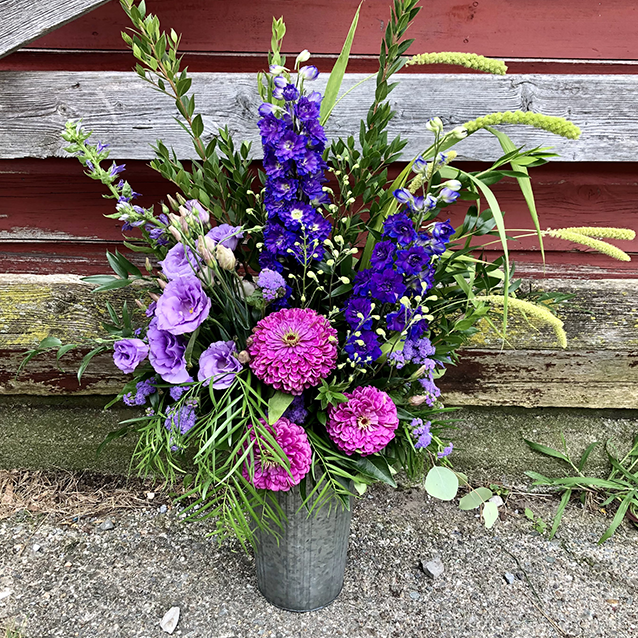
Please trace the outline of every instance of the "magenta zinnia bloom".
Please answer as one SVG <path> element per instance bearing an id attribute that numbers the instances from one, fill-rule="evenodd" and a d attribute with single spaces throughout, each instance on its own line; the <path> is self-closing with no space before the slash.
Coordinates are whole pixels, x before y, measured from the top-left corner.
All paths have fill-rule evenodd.
<path id="1" fill-rule="evenodd" d="M 260 446 L 257 442 L 253 447 L 252 453 L 254 462 L 252 481 L 248 464 L 250 462 L 250 455 L 242 468 L 242 473 L 245 479 L 251 482 L 257 489 L 267 489 L 273 491 L 288 491 L 293 486 L 299 484 L 309 471 L 311 463 L 312 451 L 305 430 L 300 426 L 282 416 L 272 427 L 267 425 L 262 419 L 261 422 L 271 433 L 289 460 L 290 465 L 289 469 L 281 465 L 275 458 L 269 459 L 262 455 L 262 450 L 266 450 L 267 442 Z M 256 439 L 254 427 L 251 431 L 252 440 Z"/>
<path id="2" fill-rule="evenodd" d="M 396 429 L 399 423 L 396 406 L 388 394 L 372 386 L 356 387 L 351 393 L 344 393 L 349 400 L 336 406 L 329 406 L 329 418 L 326 427 L 328 434 L 339 448 L 349 455 L 356 452 L 365 456 L 381 451 L 394 438 Z"/>
<path id="3" fill-rule="evenodd" d="M 305 389 L 318 385 L 335 367 L 337 358 L 336 331 L 330 324 L 328 319 L 311 309 L 285 308 L 269 315 L 260 321 L 254 329 L 254 335 L 248 350 L 251 358 L 250 367 L 258 378 L 278 389 L 294 395 L 301 395 Z"/>

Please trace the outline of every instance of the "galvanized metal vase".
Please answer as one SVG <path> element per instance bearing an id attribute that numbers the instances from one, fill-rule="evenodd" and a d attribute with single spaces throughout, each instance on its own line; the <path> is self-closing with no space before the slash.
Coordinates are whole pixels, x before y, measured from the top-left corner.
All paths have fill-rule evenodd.
<path id="1" fill-rule="evenodd" d="M 257 543 L 255 554 L 257 577 L 259 590 L 270 603 L 285 610 L 299 612 L 313 611 L 329 605 L 338 595 L 342 589 L 347 555 L 347 547 L 352 512 L 345 508 L 336 500 L 309 515 L 304 507 L 299 511 L 303 501 L 298 488 L 294 487 L 288 492 L 278 492 L 274 494 L 287 519 L 283 532 L 279 537 L 263 531 L 256 531 Z"/>

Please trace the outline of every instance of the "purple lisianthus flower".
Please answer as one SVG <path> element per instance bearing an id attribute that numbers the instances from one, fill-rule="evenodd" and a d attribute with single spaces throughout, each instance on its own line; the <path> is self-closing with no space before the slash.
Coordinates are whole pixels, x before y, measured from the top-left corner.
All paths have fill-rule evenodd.
<path id="1" fill-rule="evenodd" d="M 262 291 L 263 298 L 267 301 L 273 301 L 284 294 L 286 287 L 286 283 L 282 275 L 277 271 L 269 269 L 262 270 L 257 279 L 257 285 Z"/>
<path id="2" fill-rule="evenodd" d="M 389 237 L 396 239 L 400 245 L 406 246 L 413 242 L 417 237 L 417 235 L 412 222 L 405 213 L 398 213 L 389 217 L 385 222 L 383 228 L 383 235 Z"/>
<path id="3" fill-rule="evenodd" d="M 149 343 L 149 360 L 154 369 L 165 382 L 177 384 L 193 381 L 186 369 L 185 353 L 186 345 L 183 339 L 157 327 L 157 319 L 154 318 L 149 325 L 147 335 Z"/>
<path id="4" fill-rule="evenodd" d="M 156 302 L 152 301 L 149 305 L 145 311 L 145 315 L 148 317 L 153 317 L 155 312 L 156 306 Z"/>
<path id="5" fill-rule="evenodd" d="M 419 246 L 413 246 L 409 248 L 398 252 L 396 265 L 398 272 L 408 275 L 414 275 L 419 273 L 426 267 L 430 260 L 430 255 L 427 254 L 423 247 Z"/>
<path id="6" fill-rule="evenodd" d="M 376 333 L 372 331 L 362 331 L 357 335 L 353 333 L 349 336 L 344 347 L 351 360 L 365 364 L 375 362 L 382 354 L 382 353 Z"/>
<path id="7" fill-rule="evenodd" d="M 345 311 L 345 318 L 350 327 L 354 330 L 371 330 L 373 321 L 371 317 L 372 309 L 372 303 L 369 299 L 362 297 L 352 297 L 348 302 Z"/>
<path id="8" fill-rule="evenodd" d="M 373 297 L 385 303 L 394 303 L 406 292 L 406 286 L 404 285 L 402 276 L 398 273 L 391 269 L 387 269 L 381 272 L 373 274 L 371 280 L 371 293 Z"/>
<path id="9" fill-rule="evenodd" d="M 208 316 L 211 305 L 211 301 L 204 291 L 200 281 L 195 276 L 187 276 L 177 278 L 169 282 L 164 290 L 162 295 L 157 303 L 156 314 L 158 328 L 176 335 L 192 332 L 202 324 Z"/>
<path id="10" fill-rule="evenodd" d="M 126 374 L 132 373 L 141 361 L 148 355 L 149 349 L 147 345 L 140 339 L 126 339 L 115 342 L 113 359 L 115 364 L 120 370 Z"/>
<path id="11" fill-rule="evenodd" d="M 205 209 L 199 201 L 195 199 L 193 199 L 185 202 L 183 206 L 186 210 L 196 218 L 203 224 L 208 224 L 210 217 L 209 212 Z"/>
<path id="12" fill-rule="evenodd" d="M 392 267 L 395 254 L 395 250 L 396 246 L 394 242 L 388 240 L 377 243 L 374 248 L 370 260 L 371 266 L 377 271 Z"/>
<path id="13" fill-rule="evenodd" d="M 214 389 L 227 389 L 231 386 L 235 379 L 236 374 L 242 369 L 242 365 L 234 355 L 236 351 L 236 347 L 233 341 L 219 341 L 211 344 L 201 355 L 199 361 L 198 381 L 203 381 L 205 386 L 208 386 L 211 382 Z"/>
<path id="14" fill-rule="evenodd" d="M 178 243 L 170 249 L 166 255 L 165 259 L 159 262 L 163 272 L 169 280 L 172 280 L 181 277 L 192 275 L 199 270 L 200 264 L 197 257 L 190 248 L 181 243 Z"/>
<path id="15" fill-rule="evenodd" d="M 280 161 L 284 161 L 292 159 L 299 159 L 304 155 L 306 148 L 306 138 L 291 131 L 286 131 L 278 141 L 274 150 L 277 157 Z"/>
<path id="16" fill-rule="evenodd" d="M 228 224 L 222 224 L 211 229 L 207 234 L 212 240 L 233 251 L 235 251 L 240 241 L 244 236 L 241 226 L 235 227 Z"/>

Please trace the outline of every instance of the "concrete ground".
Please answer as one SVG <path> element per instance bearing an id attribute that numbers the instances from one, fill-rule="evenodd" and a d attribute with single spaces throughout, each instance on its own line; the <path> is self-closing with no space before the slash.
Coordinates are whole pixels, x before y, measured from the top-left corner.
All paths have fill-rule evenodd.
<path id="1" fill-rule="evenodd" d="M 526 505 L 548 522 L 559 503 L 555 498 L 511 493 L 493 530 L 484 530 L 474 512 L 461 512 L 455 503 L 436 502 L 417 489 L 391 490 L 379 485 L 357 503 L 354 513 L 344 591 L 328 609 L 304 614 L 287 613 L 270 606 L 257 590 L 253 560 L 231 541 L 219 547 L 205 535 L 212 527 L 205 523 L 183 524 L 176 509 L 157 498 L 147 503 L 127 502 L 128 510 L 114 510 L 74 520 L 67 514 L 32 515 L 23 510 L 0 521 L 0 627 L 12 621 L 22 625 L 24 638 L 159 638 L 166 635 L 158 624 L 169 607 L 179 606 L 182 615 L 174 635 L 184 638 L 297 637 L 489 638 L 604 637 L 630 638 L 638 635 L 638 530 L 625 523 L 611 540 L 598 547 L 597 540 L 610 521 L 604 514 L 570 504 L 556 538 L 551 541 L 535 532 L 523 513 Z M 425 574 L 420 563 L 439 557 L 445 572 L 434 580 Z M 106 516 L 113 524 L 113 529 L 103 529 Z"/>

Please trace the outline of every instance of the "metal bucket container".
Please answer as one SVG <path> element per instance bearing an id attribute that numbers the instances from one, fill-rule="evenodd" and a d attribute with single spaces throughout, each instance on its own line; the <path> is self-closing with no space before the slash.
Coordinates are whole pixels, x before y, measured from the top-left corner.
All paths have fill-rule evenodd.
<path id="1" fill-rule="evenodd" d="M 325 607 L 335 599 L 342 589 L 347 555 L 347 548 L 352 511 L 344 508 L 340 500 L 334 499 L 320 510 L 309 515 L 305 507 L 299 511 L 303 502 L 297 486 L 288 492 L 277 492 L 273 494 L 287 518 L 283 531 L 279 530 L 278 537 L 263 531 L 256 531 L 257 544 L 255 553 L 257 577 L 259 590 L 270 603 L 285 610 L 299 612 L 313 611 Z"/>

